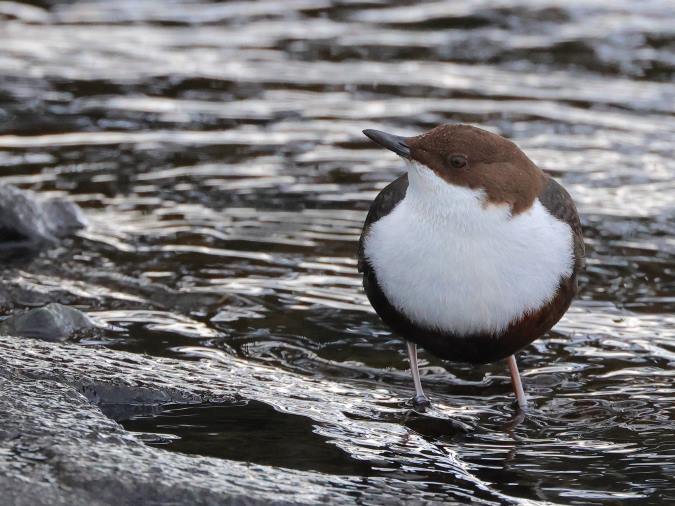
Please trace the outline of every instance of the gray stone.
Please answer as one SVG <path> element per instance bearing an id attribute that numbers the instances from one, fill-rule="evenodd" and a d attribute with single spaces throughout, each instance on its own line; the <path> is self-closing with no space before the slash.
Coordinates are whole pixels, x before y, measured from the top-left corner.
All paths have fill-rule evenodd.
<path id="1" fill-rule="evenodd" d="M 54 198 L 44 198 L 29 190 L 22 190 L 7 184 L 0 184 L 0 246 L 5 248 L 12 245 L 35 247 L 43 244 L 56 242 L 60 238 L 67 237 L 77 230 L 85 226 L 86 221 L 80 208 L 74 203 L 66 200 Z"/>
<path id="2" fill-rule="evenodd" d="M 16 336 L 28 337 L 50 341 L 62 341 L 67 339 L 77 332 L 95 327 L 93 321 L 84 313 L 74 308 L 56 303 L 52 303 L 43 307 L 34 309 L 9 317 L 0 324 L 0 332 Z"/>
<path id="3" fill-rule="evenodd" d="M 391 407 L 379 408 L 382 391 L 364 395 L 330 379 L 309 377 L 241 359 L 216 350 L 204 350 L 204 360 L 188 361 L 143 356 L 119 351 L 0 335 L 0 487 L 6 504 L 138 505 L 265 504 L 353 504 L 356 496 L 364 503 L 380 503 L 384 493 L 393 503 L 424 495 L 424 484 L 385 476 L 360 477 L 341 476 L 186 455 L 148 446 L 102 413 L 100 406 L 122 419 L 144 407 L 149 413 L 165 404 L 223 402 L 247 399 L 261 401 L 283 412 L 310 418 L 323 436 L 357 460 L 394 468 L 419 465 L 421 453 L 429 467 L 437 460 L 443 472 L 451 472 L 455 479 L 473 479 L 459 466 L 454 466 L 443 450 L 401 424 L 373 421 L 381 417 L 391 420 L 396 415 Z M 495 503 L 506 499 L 494 493 Z M 400 417 L 408 417 L 408 411 L 401 409 Z"/>
<path id="4" fill-rule="evenodd" d="M 320 485 L 326 479 L 317 474 L 305 473 L 215 459 L 174 454 L 146 446 L 68 386 L 55 381 L 32 379 L 15 371 L 4 370 L 0 375 L 0 487 L 3 505 L 46 505 L 204 505 L 273 503 L 278 504 L 324 502 L 329 495 L 345 503 L 335 484 L 331 487 Z"/>
<path id="5" fill-rule="evenodd" d="M 0 487 L 3 505 L 29 506 L 56 505 L 214 505 L 351 503 L 347 493 L 350 481 L 315 473 L 289 470 L 212 458 L 183 455 L 149 447 L 104 414 L 90 400 L 158 402 L 185 401 L 187 396 L 162 386 L 137 392 L 124 380 L 117 382 L 112 378 L 108 388 L 102 388 L 103 383 L 88 377 L 75 382 L 76 369 L 70 377 L 59 377 L 62 370 L 52 374 L 45 370 L 28 368 L 22 370 L 7 363 L 4 353 L 0 361 Z M 83 385 L 88 383 L 89 400 L 81 393 Z M 56 370 L 67 364 L 55 361 Z M 4 345 L 13 338 L 0 337 Z M 39 379 L 51 375 L 58 379 Z M 24 346 L 32 340 L 21 340 Z M 20 358 L 13 363 L 23 363 Z"/>
<path id="6" fill-rule="evenodd" d="M 1 314 L 10 308 L 12 304 L 10 300 L 9 295 L 6 290 L 3 286 L 0 286 L 0 314 Z"/>

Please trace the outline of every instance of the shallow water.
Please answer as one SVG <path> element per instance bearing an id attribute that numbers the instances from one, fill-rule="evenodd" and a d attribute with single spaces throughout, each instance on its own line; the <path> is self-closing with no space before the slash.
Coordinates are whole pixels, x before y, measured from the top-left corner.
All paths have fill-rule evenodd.
<path id="1" fill-rule="evenodd" d="M 293 0 L 286 2 L 44 2 L 0 4 L 0 180 L 49 194 L 67 195 L 84 207 L 90 226 L 60 246 L 4 268 L 3 282 L 19 294 L 18 308 L 56 300 L 86 309 L 103 328 L 80 342 L 188 360 L 229 354 L 258 369 L 262 381 L 288 383 L 287 396 L 242 387 L 242 401 L 233 405 L 171 406 L 157 416 L 123 421 L 150 443 L 170 450 L 359 477 L 382 497 L 483 503 L 664 504 L 675 501 L 675 371 L 675 85 L 675 12 L 670 1 L 583 1 L 415 2 Z M 435 404 L 426 417 L 411 413 L 405 403 L 412 391 L 403 347 L 369 308 L 356 271 L 356 244 L 368 204 L 380 189 L 403 171 L 401 163 L 369 142 L 359 131 L 370 127 L 411 135 L 446 121 L 472 123 L 513 138 L 542 168 L 559 178 L 574 196 L 583 219 L 588 261 L 579 299 L 553 331 L 518 355 L 532 408 L 525 417 L 515 412 L 505 363 L 478 367 L 445 362 L 421 352 L 423 381 Z M 293 391 L 302 378 L 317 387 L 310 391 Z"/>

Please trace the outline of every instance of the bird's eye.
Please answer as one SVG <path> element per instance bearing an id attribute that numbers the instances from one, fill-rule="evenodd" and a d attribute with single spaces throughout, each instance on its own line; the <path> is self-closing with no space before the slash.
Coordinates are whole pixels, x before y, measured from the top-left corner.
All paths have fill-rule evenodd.
<path id="1" fill-rule="evenodd" d="M 449 162 L 451 167 L 457 169 L 464 167 L 467 163 L 467 160 L 465 156 L 461 155 L 451 155 L 449 158 Z"/>

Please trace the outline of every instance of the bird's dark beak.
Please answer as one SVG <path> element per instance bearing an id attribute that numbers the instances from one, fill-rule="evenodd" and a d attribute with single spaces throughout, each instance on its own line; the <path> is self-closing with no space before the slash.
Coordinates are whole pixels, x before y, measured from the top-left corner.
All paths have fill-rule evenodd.
<path id="1" fill-rule="evenodd" d="M 408 159 L 410 158 L 411 154 L 410 148 L 405 137 L 398 136 L 380 131 L 371 129 L 367 129 L 362 131 L 368 138 L 380 145 L 392 151 L 402 157 Z"/>

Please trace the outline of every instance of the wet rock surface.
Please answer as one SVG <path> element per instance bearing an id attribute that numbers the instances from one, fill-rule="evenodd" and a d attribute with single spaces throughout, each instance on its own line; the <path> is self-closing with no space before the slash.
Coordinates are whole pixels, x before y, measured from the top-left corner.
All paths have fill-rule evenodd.
<path id="1" fill-rule="evenodd" d="M 95 328 L 95 324 L 84 312 L 58 303 L 51 303 L 43 307 L 34 309 L 21 313 L 13 315 L 0 323 L 0 333 L 49 341 L 64 341 L 76 333 Z"/>
<path id="2" fill-rule="evenodd" d="M 3 504 L 22 505 L 100 505 L 163 504 L 190 505 L 315 503 L 330 500 L 331 504 L 351 503 L 350 493 L 366 487 L 355 480 L 210 458 L 188 456 L 149 447 L 104 414 L 95 404 L 157 405 L 166 402 L 197 402 L 234 397 L 239 386 L 228 381 L 228 366 L 224 363 L 225 378 L 216 381 L 217 371 L 207 371 L 205 379 L 194 376 L 200 365 L 181 366 L 173 361 L 144 359 L 123 353 L 0 337 L 0 489 L 3 493 Z"/>
<path id="3" fill-rule="evenodd" d="M 8 295 L 5 290 L 4 291 L 2 287 L 0 287 L 0 312 L 4 312 L 5 311 L 9 308 L 11 303 Z"/>
<path id="4" fill-rule="evenodd" d="M 71 234 L 75 231 L 85 226 L 85 218 L 79 207 L 74 202 L 57 198 L 45 198 L 29 190 L 23 190 L 8 184 L 0 184 L 0 251 L 19 247 L 34 248 L 54 242 Z"/>
<path id="5" fill-rule="evenodd" d="M 295 486 L 302 486 L 307 494 L 297 502 L 317 502 L 328 492 L 340 494 L 328 484 L 322 487 L 320 477 L 214 459 L 189 457 L 147 447 L 92 405 L 72 388 L 56 381 L 31 379 L 19 373 L 3 370 L 0 374 L 0 408 L 2 412 L 2 428 L 0 432 L 0 450 L 5 456 L 0 462 L 0 487 L 3 492 L 3 504 L 26 505 L 185 504 L 251 504 L 275 502 L 284 503 L 299 496 Z"/>

